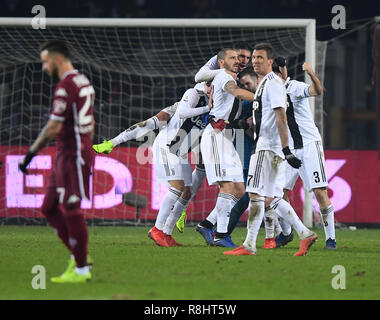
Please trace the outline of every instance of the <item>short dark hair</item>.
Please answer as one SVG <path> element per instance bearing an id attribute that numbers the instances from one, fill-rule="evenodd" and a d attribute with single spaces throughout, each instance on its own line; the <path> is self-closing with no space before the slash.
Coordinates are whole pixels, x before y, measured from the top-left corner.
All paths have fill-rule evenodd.
<path id="1" fill-rule="evenodd" d="M 273 63 L 272 66 L 272 71 L 276 73 L 279 73 L 280 71 L 279 67 L 285 67 L 286 65 L 286 59 L 283 57 L 278 57 L 276 58 L 275 58 Z"/>
<path id="2" fill-rule="evenodd" d="M 232 48 L 224 48 L 220 50 L 217 55 L 217 60 L 224 60 L 224 59 L 226 55 L 227 51 L 236 51 L 236 49 Z"/>
<path id="3" fill-rule="evenodd" d="M 265 50 L 267 54 L 268 59 L 273 59 L 274 57 L 274 50 L 271 44 L 269 43 L 262 42 L 255 45 L 254 50 Z"/>
<path id="4" fill-rule="evenodd" d="M 244 68 L 241 72 L 238 73 L 239 80 L 240 79 L 245 76 L 248 75 L 252 77 L 253 78 L 258 78 L 258 76 L 254 71 L 254 70 L 251 65 L 250 67 L 249 67 Z"/>
<path id="5" fill-rule="evenodd" d="M 235 49 L 236 50 L 247 50 L 252 52 L 252 46 L 245 42 L 241 41 L 239 42 L 237 42 L 233 44 L 233 46 Z"/>
<path id="6" fill-rule="evenodd" d="M 49 40 L 41 45 L 40 48 L 40 52 L 46 50 L 50 53 L 58 53 L 64 56 L 65 58 L 70 59 L 70 51 L 68 46 L 66 42 L 59 40 Z"/>

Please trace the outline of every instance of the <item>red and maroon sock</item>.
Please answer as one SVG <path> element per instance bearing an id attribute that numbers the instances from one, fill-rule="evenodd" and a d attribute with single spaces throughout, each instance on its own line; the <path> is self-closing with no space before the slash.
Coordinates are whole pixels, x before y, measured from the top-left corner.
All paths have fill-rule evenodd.
<path id="1" fill-rule="evenodd" d="M 79 208 L 74 210 L 67 210 L 65 217 L 68 229 L 69 239 L 69 243 L 76 262 L 78 269 L 87 265 L 87 252 L 88 236 L 87 227 L 85 221 L 84 215 L 80 213 Z"/>

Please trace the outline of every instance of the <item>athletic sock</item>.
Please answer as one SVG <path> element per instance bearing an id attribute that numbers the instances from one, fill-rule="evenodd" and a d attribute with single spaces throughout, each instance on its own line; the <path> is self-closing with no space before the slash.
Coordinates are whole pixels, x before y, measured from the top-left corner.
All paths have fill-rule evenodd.
<path id="1" fill-rule="evenodd" d="M 203 227 L 208 229 L 212 229 L 214 225 L 212 222 L 210 222 L 206 217 L 206 219 L 199 223 L 199 225 Z"/>
<path id="2" fill-rule="evenodd" d="M 272 207 L 275 208 L 276 213 L 283 219 L 285 219 L 295 230 L 299 236 L 301 240 L 311 235 L 312 233 L 302 222 L 292 207 L 288 202 L 283 199 L 276 198 L 272 203 Z"/>
<path id="3" fill-rule="evenodd" d="M 76 262 L 76 266 L 79 268 L 83 267 L 87 265 L 87 254 L 88 234 L 84 216 L 77 208 L 66 213 L 65 218 L 67 223 L 69 236 L 69 243 L 72 249 L 73 254 Z"/>
<path id="4" fill-rule="evenodd" d="M 189 201 L 190 201 L 194 198 L 202 184 L 206 176 L 206 174 L 205 169 L 196 166 L 192 173 L 192 193 L 191 197 Z"/>
<path id="5" fill-rule="evenodd" d="M 265 206 L 264 201 L 264 197 L 255 198 L 251 199 L 251 207 L 248 215 L 247 226 L 247 235 L 243 245 L 245 248 L 252 252 L 256 252 L 256 241 L 257 237 L 264 215 Z"/>
<path id="6" fill-rule="evenodd" d="M 291 226 L 285 219 L 278 217 L 278 220 L 282 230 L 283 235 L 287 236 L 291 233 L 292 229 Z"/>
<path id="7" fill-rule="evenodd" d="M 274 219 L 276 215 L 276 214 L 273 209 L 269 206 L 270 207 L 266 207 L 264 213 L 264 222 L 266 234 L 266 239 L 274 238 L 274 231 L 275 233 L 274 226 Z"/>
<path id="8" fill-rule="evenodd" d="M 240 219 L 241 215 L 245 212 L 248 207 L 249 203 L 249 197 L 248 193 L 245 193 L 243 197 L 239 199 L 236 204 L 235 204 L 231 210 L 229 222 L 228 227 L 228 234 L 231 234 L 232 232 L 235 228 Z"/>
<path id="9" fill-rule="evenodd" d="M 216 203 L 217 215 L 217 233 L 220 234 L 227 234 L 230 212 L 233 206 L 235 205 L 237 201 L 236 197 L 230 194 L 220 192 L 217 199 Z"/>
<path id="10" fill-rule="evenodd" d="M 163 231 L 165 234 L 172 235 L 173 230 L 184 209 L 187 207 L 189 200 L 186 200 L 180 197 L 176 202 L 168 217 L 164 226 Z"/>
<path id="11" fill-rule="evenodd" d="M 162 231 L 165 225 L 167 219 L 172 209 L 180 196 L 181 196 L 182 192 L 172 187 L 171 187 L 164 198 L 161 204 L 161 206 L 158 213 L 155 224 L 156 228 Z"/>
<path id="12" fill-rule="evenodd" d="M 150 131 L 157 129 L 158 129 L 159 125 L 159 121 L 157 117 L 155 116 L 154 116 L 145 121 L 140 122 L 132 126 L 121 133 L 117 136 L 112 139 L 111 140 L 111 141 L 114 147 L 120 144 L 128 141 L 134 139 L 142 137 Z"/>
<path id="13" fill-rule="evenodd" d="M 50 226 L 55 230 L 55 232 L 64 244 L 69 250 L 71 253 L 72 249 L 69 243 L 69 235 L 66 221 L 62 211 L 61 211 L 59 207 L 57 207 L 53 212 L 49 212 L 49 213 L 44 212 L 45 217 Z"/>
<path id="14" fill-rule="evenodd" d="M 277 214 L 275 214 L 274 219 L 274 228 L 276 236 L 280 234 L 282 231 L 281 225 L 280 225 Z"/>
<path id="15" fill-rule="evenodd" d="M 78 274 L 82 275 L 84 275 L 88 274 L 89 270 L 90 272 L 90 268 L 89 266 L 85 266 L 80 268 L 76 267 L 75 266 L 75 270 Z"/>
<path id="16" fill-rule="evenodd" d="M 326 240 L 330 238 L 334 240 L 335 240 L 335 231 L 334 212 L 334 208 L 332 204 L 326 208 L 320 208 L 320 211 L 324 228 Z"/>

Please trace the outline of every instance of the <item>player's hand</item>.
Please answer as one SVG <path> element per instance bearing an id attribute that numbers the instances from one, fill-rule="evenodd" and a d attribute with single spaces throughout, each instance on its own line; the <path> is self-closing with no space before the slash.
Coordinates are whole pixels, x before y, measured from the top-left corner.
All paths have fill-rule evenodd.
<path id="1" fill-rule="evenodd" d="M 302 66 L 302 70 L 308 73 L 309 75 L 313 73 L 313 69 L 312 68 L 311 63 L 307 62 L 304 62 Z"/>
<path id="2" fill-rule="evenodd" d="M 107 141 L 108 140 L 104 140 L 101 144 L 93 145 L 92 147 L 96 153 L 101 154 L 101 153 L 108 154 L 112 151 L 114 147 L 111 140 Z"/>
<path id="3" fill-rule="evenodd" d="M 292 167 L 297 169 L 301 167 L 302 162 L 293 154 L 291 152 L 288 146 L 282 149 L 282 150 L 285 156 L 285 158 L 287 161 Z"/>
<path id="4" fill-rule="evenodd" d="M 224 130 L 229 122 L 222 119 L 217 120 L 219 121 L 214 121 L 214 119 L 211 119 L 210 123 L 217 134 Z"/>
<path id="5" fill-rule="evenodd" d="M 28 170 L 26 169 L 29 164 L 34 156 L 36 155 L 30 151 L 28 151 L 24 158 L 19 163 L 19 169 L 25 174 L 29 173 L 28 172 Z"/>

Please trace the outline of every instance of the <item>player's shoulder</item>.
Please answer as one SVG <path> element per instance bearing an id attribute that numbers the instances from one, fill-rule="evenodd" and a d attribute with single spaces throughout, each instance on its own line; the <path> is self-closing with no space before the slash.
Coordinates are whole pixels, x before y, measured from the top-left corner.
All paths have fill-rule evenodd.
<path id="1" fill-rule="evenodd" d="M 228 81 L 232 81 L 236 83 L 236 82 L 232 76 L 224 70 L 221 70 L 215 77 L 213 83 L 220 83 L 218 84 L 223 85 Z"/>
<path id="2" fill-rule="evenodd" d="M 270 84 L 283 84 L 283 83 L 280 77 L 273 72 L 268 73 L 265 77 L 267 79 L 267 83 Z"/>
<path id="3" fill-rule="evenodd" d="M 266 91 L 270 90 L 277 91 L 281 90 L 283 88 L 285 92 L 285 87 L 283 82 L 281 78 L 276 75 L 275 73 L 271 72 L 270 73 L 266 75 L 264 79 L 261 81 L 265 81 L 265 85 L 264 90 Z"/>
<path id="4" fill-rule="evenodd" d="M 83 74 L 80 73 L 76 70 L 72 70 L 65 74 L 64 74 L 59 84 L 63 87 L 70 86 L 75 86 L 76 88 L 80 88 L 85 86 L 89 86 L 91 84 L 87 77 Z"/>
<path id="5" fill-rule="evenodd" d="M 194 97 L 199 96 L 198 90 L 195 87 L 187 89 L 183 95 L 181 100 L 185 102 L 187 102 L 193 98 Z"/>
<path id="6" fill-rule="evenodd" d="M 285 84 L 286 88 L 294 88 L 307 85 L 305 82 L 300 81 L 292 79 L 288 79 L 290 80 L 287 80 Z"/>

